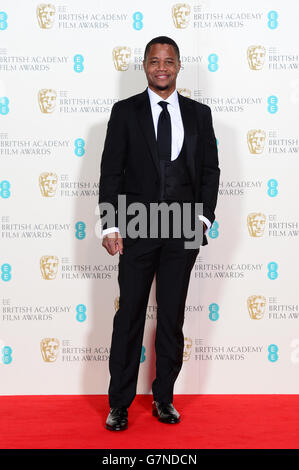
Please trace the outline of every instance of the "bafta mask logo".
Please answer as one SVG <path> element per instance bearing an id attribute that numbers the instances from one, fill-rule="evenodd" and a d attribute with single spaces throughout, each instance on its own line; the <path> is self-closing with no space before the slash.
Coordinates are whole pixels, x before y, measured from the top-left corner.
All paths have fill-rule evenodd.
<path id="1" fill-rule="evenodd" d="M 57 174 L 50 172 L 44 172 L 40 174 L 39 179 L 39 185 L 42 196 L 47 197 L 54 197 L 56 193 L 58 179 Z"/>
<path id="2" fill-rule="evenodd" d="M 49 255 L 45 255 L 40 258 L 40 268 L 43 279 L 48 280 L 53 280 L 55 279 L 57 274 L 59 261 L 57 256 Z"/>
<path id="3" fill-rule="evenodd" d="M 249 150 L 251 154 L 260 154 L 263 152 L 266 138 L 266 132 L 260 129 L 252 129 L 247 132 L 247 142 Z"/>
<path id="4" fill-rule="evenodd" d="M 51 4 L 47 4 L 43 3 L 38 5 L 36 10 L 38 22 L 40 28 L 45 29 L 51 29 L 54 23 L 55 15 L 55 6 Z"/>
<path id="5" fill-rule="evenodd" d="M 51 363 L 56 361 L 58 355 L 59 347 L 59 340 L 55 338 L 43 338 L 40 343 L 40 346 L 42 357 L 45 362 L 49 362 Z"/>
<path id="6" fill-rule="evenodd" d="M 126 71 L 128 70 L 131 56 L 131 50 L 129 47 L 123 46 L 118 46 L 114 48 L 112 52 L 113 60 L 115 68 L 118 71 Z"/>
<path id="7" fill-rule="evenodd" d="M 38 99 L 39 105 L 41 112 L 45 114 L 49 114 L 53 112 L 55 108 L 56 104 L 56 99 L 57 95 L 55 90 L 51 89 L 40 89 L 38 93 Z"/>
<path id="8" fill-rule="evenodd" d="M 266 217 L 264 214 L 260 213 L 249 213 L 247 217 L 247 224 L 250 236 L 258 238 L 258 237 L 262 237 L 264 234 L 265 225 L 266 221 Z"/>
<path id="9" fill-rule="evenodd" d="M 190 98 L 191 98 L 191 90 L 186 88 L 178 88 L 177 90 L 179 94 L 185 97 Z"/>
<path id="10" fill-rule="evenodd" d="M 115 311 L 119 310 L 119 297 L 120 296 L 116 297 L 114 301 L 114 305 Z"/>
<path id="11" fill-rule="evenodd" d="M 192 339 L 190 338 L 186 338 L 185 336 L 184 341 L 184 348 L 183 357 L 183 361 L 187 361 L 189 360 L 191 356 L 192 344 Z"/>
<path id="12" fill-rule="evenodd" d="M 247 58 L 249 66 L 251 70 L 261 70 L 263 67 L 265 59 L 266 51 L 264 47 L 259 45 L 260 46 L 252 45 L 254 46 L 249 46 L 247 50 Z"/>
<path id="13" fill-rule="evenodd" d="M 249 297 L 248 296 L 247 303 L 248 311 L 251 319 L 255 319 L 258 320 L 263 318 L 265 311 L 266 303 L 266 299 L 264 296 L 260 295 L 253 295 Z"/>
<path id="14" fill-rule="evenodd" d="M 178 3 L 172 6 L 172 15 L 174 24 L 176 28 L 181 29 L 186 29 L 189 24 L 191 9 L 190 5 L 189 5 L 185 3 Z"/>

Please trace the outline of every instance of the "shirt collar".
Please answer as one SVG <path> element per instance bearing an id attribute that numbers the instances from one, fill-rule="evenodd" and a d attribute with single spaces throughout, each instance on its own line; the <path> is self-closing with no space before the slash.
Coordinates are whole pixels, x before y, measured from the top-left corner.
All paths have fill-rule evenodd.
<path id="1" fill-rule="evenodd" d="M 178 101 L 178 95 L 177 90 L 173 90 L 175 91 L 165 100 L 162 99 L 158 94 L 153 91 L 148 87 L 147 89 L 149 97 L 151 104 L 151 106 L 157 105 L 160 101 L 166 101 L 171 105 L 175 107 L 179 106 Z"/>

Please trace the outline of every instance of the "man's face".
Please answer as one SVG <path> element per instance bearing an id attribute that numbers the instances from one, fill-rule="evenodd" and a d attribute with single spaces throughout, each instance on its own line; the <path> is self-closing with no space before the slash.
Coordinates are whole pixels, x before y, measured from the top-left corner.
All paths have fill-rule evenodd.
<path id="1" fill-rule="evenodd" d="M 176 78 L 180 68 L 181 64 L 176 54 L 174 47 L 168 44 L 155 44 L 151 46 L 146 59 L 143 64 L 149 87 L 154 91 L 168 90 L 171 92 L 175 90 L 176 86 Z"/>

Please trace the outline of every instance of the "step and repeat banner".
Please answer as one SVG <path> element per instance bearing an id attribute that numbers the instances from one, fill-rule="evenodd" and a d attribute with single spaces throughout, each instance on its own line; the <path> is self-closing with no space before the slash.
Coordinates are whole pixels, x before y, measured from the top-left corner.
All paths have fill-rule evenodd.
<path id="1" fill-rule="evenodd" d="M 12 0 L 0 2 L 0 323 L 0 391 L 1 395 L 54 394 L 106 394 L 109 383 L 108 364 L 113 317 L 119 304 L 118 255 L 110 256 L 102 246 L 99 231 L 98 195 L 101 155 L 112 104 L 147 88 L 142 63 L 145 44 L 154 37 L 162 34 L 172 37 L 180 46 L 182 66 L 177 83 L 179 93 L 211 106 L 218 146 L 221 175 L 216 219 L 208 234 L 209 244 L 201 249 L 192 272 L 185 313 L 185 340 L 184 363 L 175 387 L 175 393 L 249 394 L 278 393 L 293 394 L 299 392 L 299 323 L 298 268 L 299 215 L 298 208 L 299 142 L 298 130 L 299 109 L 299 45 L 295 39 L 298 28 L 299 6 L 297 1 L 261 0 L 211 0 L 176 3 L 172 1 L 119 0 L 53 1 L 49 3 Z M 146 326 L 140 361 L 138 393 L 150 393 L 155 373 L 154 341 L 157 309 L 154 278 L 146 314 Z"/>

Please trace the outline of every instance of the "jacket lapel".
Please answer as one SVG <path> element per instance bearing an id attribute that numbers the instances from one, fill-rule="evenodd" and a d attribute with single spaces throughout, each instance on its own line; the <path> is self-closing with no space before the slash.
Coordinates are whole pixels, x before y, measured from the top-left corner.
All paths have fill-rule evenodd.
<path id="1" fill-rule="evenodd" d="M 182 95 L 178 94 L 180 108 L 184 129 L 185 142 L 186 154 L 186 162 L 192 181 L 194 187 L 195 189 L 196 179 L 195 156 L 197 141 L 196 115 L 194 111 L 192 102 L 183 97 Z"/>
<path id="2" fill-rule="evenodd" d="M 139 95 L 139 99 L 136 104 L 136 108 L 138 117 L 138 121 L 144 136 L 147 143 L 154 163 L 157 170 L 158 174 L 160 173 L 160 166 L 158 153 L 157 148 L 154 126 L 151 109 L 150 102 L 147 90 Z"/>

